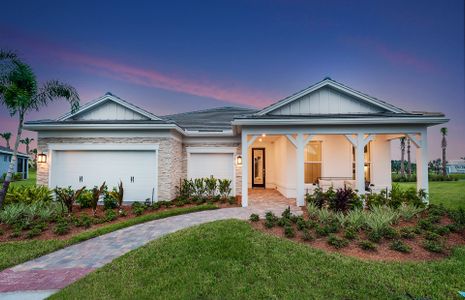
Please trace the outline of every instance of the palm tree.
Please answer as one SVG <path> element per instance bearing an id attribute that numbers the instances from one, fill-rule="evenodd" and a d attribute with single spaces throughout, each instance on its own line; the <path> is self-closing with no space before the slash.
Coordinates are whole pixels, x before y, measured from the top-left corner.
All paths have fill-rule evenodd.
<path id="1" fill-rule="evenodd" d="M 407 169 L 408 177 L 411 177 L 412 173 L 411 156 L 411 142 L 410 138 L 407 138 Z"/>
<path id="2" fill-rule="evenodd" d="M 12 159 L 0 193 L 0 208 L 1 208 L 9 186 L 17 159 L 17 153 L 22 133 L 25 116 L 32 110 L 37 110 L 51 102 L 58 99 L 65 99 L 70 103 L 72 112 L 76 111 L 79 107 L 79 96 L 75 88 L 71 86 L 55 80 L 49 81 L 38 87 L 37 80 L 35 75 L 30 66 L 22 62 L 14 52 L 0 50 L 0 104 L 3 104 L 9 111 L 11 116 L 18 115 L 18 125 L 16 138 L 14 146 Z"/>
<path id="3" fill-rule="evenodd" d="M 404 177 L 405 175 L 405 167 L 404 162 L 405 164 L 405 137 L 401 137 L 400 139 L 401 157 L 401 164 L 400 168 L 401 172 L 401 176 Z"/>
<path id="4" fill-rule="evenodd" d="M 448 130 L 446 127 L 442 127 L 440 130 L 440 131 L 442 135 L 442 140 L 441 144 L 442 152 L 442 172 L 443 176 L 447 176 L 446 167 L 447 162 L 446 157 L 446 153 L 447 143 L 446 136 L 448 132 Z"/>
<path id="5" fill-rule="evenodd" d="M 0 137 L 4 139 L 5 139 L 6 143 L 6 146 L 9 150 L 10 148 L 10 144 L 9 142 L 11 138 L 11 132 L 3 132 L 5 133 L 0 133 Z"/>
<path id="6" fill-rule="evenodd" d="M 30 143 L 35 139 L 33 138 L 26 137 L 26 138 L 20 140 L 20 143 L 24 144 L 25 146 L 26 144 L 26 154 L 28 155 L 30 154 L 29 147 Z"/>

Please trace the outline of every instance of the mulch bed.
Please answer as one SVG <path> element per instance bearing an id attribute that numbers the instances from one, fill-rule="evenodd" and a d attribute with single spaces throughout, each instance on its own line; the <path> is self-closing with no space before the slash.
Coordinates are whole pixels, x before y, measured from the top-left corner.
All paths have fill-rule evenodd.
<path id="1" fill-rule="evenodd" d="M 181 206 L 161 207 L 157 209 L 147 209 L 140 215 L 136 215 L 133 213 L 130 205 L 123 205 L 123 210 L 127 213 L 126 217 L 118 214 L 119 209 L 113 209 L 118 216 L 116 220 L 109 222 L 105 222 L 94 224 L 88 228 L 75 226 L 70 220 L 69 223 L 70 231 L 63 235 L 58 235 L 54 233 L 55 223 L 50 222 L 47 227 L 40 235 L 30 239 L 25 234 L 30 230 L 23 230 L 20 237 L 10 237 L 14 230 L 11 226 L 4 224 L 0 224 L 0 229 L 3 233 L 0 237 L 0 243 L 5 242 L 28 240 L 49 240 L 53 239 L 58 240 L 65 240 L 82 232 L 92 230 L 112 224 L 118 223 L 137 217 L 150 214 L 156 214 L 165 211 L 181 208 L 185 208 L 199 206 L 195 204 L 188 204 Z M 88 215 L 89 217 L 93 217 L 93 213 L 91 208 L 82 208 L 78 205 L 73 206 L 72 216 L 79 217 L 83 215 Z M 101 219 L 105 218 L 105 211 L 102 205 L 97 206 L 96 218 Z M 237 204 L 231 204 L 219 202 L 214 203 L 218 208 L 235 207 L 241 206 Z"/>
<path id="2" fill-rule="evenodd" d="M 393 250 L 389 248 L 391 240 L 384 238 L 377 244 L 377 249 L 373 251 L 368 250 L 364 250 L 359 247 L 359 241 L 367 239 L 364 231 L 360 232 L 355 240 L 349 240 L 348 246 L 338 249 L 328 244 L 328 236 L 318 237 L 314 229 L 309 229 L 315 240 L 309 241 L 305 241 L 302 237 L 302 231 L 298 230 L 295 224 L 292 224 L 295 232 L 295 238 L 289 238 L 284 236 L 284 228 L 277 225 L 271 228 L 265 227 L 265 220 L 261 219 L 257 222 L 250 222 L 253 228 L 262 232 L 300 243 L 328 252 L 337 253 L 365 260 L 382 261 L 428 261 L 442 259 L 450 256 L 453 248 L 461 245 L 465 245 L 465 232 L 455 233 L 450 233 L 445 236 L 445 251 L 442 253 L 434 253 L 427 250 L 422 247 L 424 239 L 422 235 L 417 235 L 412 239 L 400 239 L 412 249 L 410 253 L 404 253 Z M 415 221 L 401 221 L 392 227 L 397 229 L 407 226 L 415 226 L 417 218 Z M 439 224 L 446 225 L 451 223 L 450 218 L 443 216 Z M 334 235 L 343 238 L 344 229 Z M 304 211 L 304 216 L 307 214 Z"/>

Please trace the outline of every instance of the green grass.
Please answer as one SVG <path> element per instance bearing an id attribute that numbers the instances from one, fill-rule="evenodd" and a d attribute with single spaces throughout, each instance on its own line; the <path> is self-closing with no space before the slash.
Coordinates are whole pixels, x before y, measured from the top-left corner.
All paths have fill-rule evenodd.
<path id="1" fill-rule="evenodd" d="M 28 179 L 17 181 L 12 182 L 11 181 L 10 186 L 35 186 L 36 184 L 36 170 L 29 170 L 29 174 Z"/>
<path id="2" fill-rule="evenodd" d="M 465 248 L 457 248 L 451 258 L 440 261 L 421 263 L 396 263 L 366 262 L 336 254 L 328 254 L 305 245 L 282 239 L 253 230 L 248 223 L 236 220 L 214 222 L 183 230 L 154 241 L 145 246 L 130 252 L 52 296 L 51 299 L 80 299 L 84 294 L 86 299 L 290 299 L 407 299 L 407 295 L 432 299 L 445 299 L 458 298 L 457 291 L 464 289 L 463 272 L 465 265 Z"/>
<path id="3" fill-rule="evenodd" d="M 455 209 L 461 207 L 465 208 L 465 181 L 459 180 L 461 181 L 447 181 L 429 182 L 429 191 L 430 203 L 435 204 L 442 204 L 449 208 Z M 416 183 L 397 183 L 402 187 L 416 187 Z"/>
<path id="4" fill-rule="evenodd" d="M 177 208 L 157 213 L 148 214 L 130 219 L 117 223 L 89 230 L 76 235 L 66 240 L 41 240 L 21 241 L 0 243 L 0 270 L 10 267 L 68 246 L 74 244 L 123 228 L 146 222 L 178 215 L 206 210 L 218 209 L 213 205 L 201 205 L 184 208 Z"/>

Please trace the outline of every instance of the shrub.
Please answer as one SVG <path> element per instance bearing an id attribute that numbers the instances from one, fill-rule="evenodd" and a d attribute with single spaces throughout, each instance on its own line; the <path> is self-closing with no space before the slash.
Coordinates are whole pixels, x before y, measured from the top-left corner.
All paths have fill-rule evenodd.
<path id="1" fill-rule="evenodd" d="M 362 228 L 365 225 L 366 221 L 366 213 L 361 209 L 356 209 L 349 211 L 345 216 L 345 224 L 357 230 Z"/>
<path id="2" fill-rule="evenodd" d="M 228 179 L 218 179 L 218 190 L 222 200 L 225 201 L 229 197 L 232 190 L 231 185 L 232 181 Z M 232 204 L 231 202 L 230 204 Z"/>
<path id="3" fill-rule="evenodd" d="M 356 238 L 358 233 L 354 228 L 350 227 L 348 227 L 344 232 L 344 237 L 349 240 L 352 240 Z"/>
<path id="4" fill-rule="evenodd" d="M 54 191 L 55 191 L 57 198 L 57 200 L 61 202 L 67 209 L 68 213 L 72 212 L 73 203 L 74 205 L 76 198 L 78 198 L 81 193 L 85 190 L 85 187 L 82 187 L 82 188 L 75 191 L 70 186 L 67 188 L 62 188 L 56 187 Z"/>
<path id="5" fill-rule="evenodd" d="M 385 228 L 384 229 L 382 232 L 383 237 L 387 238 L 388 239 L 398 239 L 399 237 L 400 236 L 398 231 L 394 228 L 390 226 L 389 226 Z"/>
<path id="6" fill-rule="evenodd" d="M 131 204 L 133 214 L 138 215 L 136 216 L 142 215 L 146 208 L 147 207 L 143 204 L 139 202 L 133 202 L 132 205 Z"/>
<path id="7" fill-rule="evenodd" d="M 9 237 L 12 238 L 17 238 L 21 236 L 21 229 L 19 228 L 14 228 Z"/>
<path id="8" fill-rule="evenodd" d="M 5 224 L 11 225 L 18 224 L 22 224 L 22 227 L 28 227 L 32 222 L 36 220 L 43 221 L 47 221 L 52 219 L 60 213 L 61 213 L 61 209 L 56 204 L 51 202 L 48 203 L 40 202 L 30 204 L 20 203 L 11 204 L 4 207 L 0 212 L 0 221 Z"/>
<path id="9" fill-rule="evenodd" d="M 439 241 L 441 238 L 442 237 L 438 234 L 430 231 L 426 231 L 428 232 L 425 232 L 424 237 L 426 240 L 435 241 Z"/>
<path id="10" fill-rule="evenodd" d="M 161 206 L 159 202 L 154 202 L 151 206 L 152 209 L 155 210 L 159 209 Z"/>
<path id="11" fill-rule="evenodd" d="M 400 251 L 398 252 L 406 253 L 410 253 L 411 251 L 411 247 L 406 244 L 400 240 L 395 240 L 391 242 L 390 246 L 389 246 L 391 250 Z"/>
<path id="12" fill-rule="evenodd" d="M 402 218 L 405 220 L 410 220 L 424 210 L 424 208 L 423 207 L 419 207 L 409 204 L 407 204 L 403 203 L 398 209 L 401 219 Z"/>
<path id="13" fill-rule="evenodd" d="M 212 176 L 204 179 L 205 186 L 205 190 L 207 197 L 211 199 L 215 196 L 217 188 L 217 179 Z"/>
<path id="14" fill-rule="evenodd" d="M 26 235 L 27 238 L 30 239 L 34 237 L 39 236 L 42 232 L 42 230 L 38 228 L 35 227 L 31 229 Z"/>
<path id="15" fill-rule="evenodd" d="M 372 241 L 370 242 L 379 243 L 381 241 L 382 235 L 380 231 L 374 231 L 372 230 L 368 232 L 367 235 L 368 240 Z"/>
<path id="16" fill-rule="evenodd" d="M 52 202 L 52 191 L 48 187 L 42 186 L 12 186 L 12 184 L 9 188 L 4 201 L 5 206 L 10 204 L 17 203 L 22 203 L 29 204 L 37 202 Z"/>
<path id="17" fill-rule="evenodd" d="M 304 241 L 310 241 L 314 240 L 314 238 L 310 232 L 309 230 L 304 228 L 302 231 L 302 237 Z"/>
<path id="18" fill-rule="evenodd" d="M 316 228 L 314 227 L 318 224 L 314 221 L 312 220 L 308 220 L 305 223 L 305 227 L 308 229 Z"/>
<path id="19" fill-rule="evenodd" d="M 367 251 L 375 251 L 377 249 L 377 245 L 373 243 L 368 240 L 361 240 L 359 243 L 359 247 L 364 250 Z"/>
<path id="20" fill-rule="evenodd" d="M 76 203 L 80 205 L 81 208 L 91 208 L 92 206 L 92 190 L 83 190 L 83 191 L 76 199 Z"/>
<path id="21" fill-rule="evenodd" d="M 437 234 L 442 236 L 450 233 L 450 227 L 446 225 L 447 226 L 437 226 L 433 227 L 432 231 Z"/>
<path id="22" fill-rule="evenodd" d="M 4 230 L 0 228 L 0 236 L 3 236 L 4 234 Z"/>
<path id="23" fill-rule="evenodd" d="M 307 228 L 307 222 L 301 217 L 299 217 L 296 222 L 296 225 L 298 230 L 302 230 L 306 228 Z"/>
<path id="24" fill-rule="evenodd" d="M 345 187 L 342 189 L 337 189 L 333 196 L 328 197 L 328 205 L 331 210 L 336 211 L 340 211 L 344 212 L 353 209 L 358 208 L 362 208 L 362 201 L 354 191 L 350 188 Z"/>
<path id="25" fill-rule="evenodd" d="M 454 210 L 449 213 L 450 218 L 452 219 L 454 223 L 460 225 L 465 226 L 465 209 L 461 207 L 460 209 Z"/>
<path id="26" fill-rule="evenodd" d="M 309 215 L 310 218 L 316 218 L 318 215 L 319 208 L 313 203 L 308 203 L 307 206 L 307 211 Z"/>
<path id="27" fill-rule="evenodd" d="M 265 219 L 272 222 L 276 223 L 278 220 L 278 218 L 275 214 L 270 211 L 265 213 Z"/>
<path id="28" fill-rule="evenodd" d="M 436 253 L 440 253 L 444 252 L 444 245 L 443 243 L 439 241 L 429 240 L 425 240 L 422 245 L 424 249 L 428 250 L 428 251 Z"/>
<path id="29" fill-rule="evenodd" d="M 290 226 L 292 223 L 290 219 L 282 217 L 283 218 L 279 218 L 277 222 L 277 225 L 281 227 Z"/>
<path id="30" fill-rule="evenodd" d="M 418 227 L 423 230 L 431 230 L 433 228 L 433 224 L 432 224 L 430 219 L 422 219 L 418 221 L 417 224 Z"/>
<path id="31" fill-rule="evenodd" d="M 333 234 L 329 236 L 327 241 L 329 245 L 330 245 L 336 248 L 337 249 L 339 249 L 347 246 L 349 242 L 347 240 L 340 238 Z"/>
<path id="32" fill-rule="evenodd" d="M 80 225 L 84 227 L 85 228 L 90 228 L 92 224 L 92 218 L 87 215 L 83 214 L 85 215 L 82 215 L 79 219 L 79 221 Z"/>
<path id="33" fill-rule="evenodd" d="M 402 227 L 400 230 L 400 237 L 406 239 L 413 239 L 415 236 L 415 228 L 411 227 Z"/>
<path id="34" fill-rule="evenodd" d="M 205 185 L 204 178 L 196 178 L 193 180 L 194 194 L 194 195 L 198 197 L 199 198 L 203 198 L 205 194 L 206 190 Z"/>
<path id="35" fill-rule="evenodd" d="M 318 225 L 315 227 L 315 231 L 317 235 L 321 237 L 324 236 L 328 236 L 330 232 L 329 227 L 326 225 L 320 226 L 322 225 Z"/>
<path id="36" fill-rule="evenodd" d="M 334 213 L 331 211 L 325 208 L 324 208 L 317 210 L 317 217 L 319 221 L 325 224 L 329 223 L 330 222 L 335 219 Z"/>
<path id="37" fill-rule="evenodd" d="M 109 209 L 107 210 L 106 210 L 105 214 L 105 218 L 104 218 L 106 222 L 110 222 L 116 220 L 118 216 L 115 212 L 114 210 Z"/>
<path id="38" fill-rule="evenodd" d="M 94 186 L 92 190 L 91 206 L 93 214 L 95 217 L 98 201 L 102 193 L 106 190 L 106 182 L 103 182 L 103 183 L 100 187 Z"/>
<path id="39" fill-rule="evenodd" d="M 124 190 L 122 181 L 120 181 L 117 188 L 112 188 L 114 189 L 110 192 L 109 193 L 112 198 L 115 199 L 116 203 L 117 203 L 117 207 L 122 207 L 123 202 Z"/>
<path id="40" fill-rule="evenodd" d="M 69 224 L 65 221 L 64 220 L 57 223 L 54 229 L 54 233 L 58 235 L 63 235 L 68 233 L 70 229 L 69 226 Z"/>
<path id="41" fill-rule="evenodd" d="M 291 238 L 295 237 L 295 232 L 293 227 L 289 225 L 285 225 L 287 226 L 284 226 L 284 235 L 289 238 Z"/>
<path id="42" fill-rule="evenodd" d="M 397 212 L 393 209 L 389 207 L 382 207 L 376 206 L 371 208 L 371 212 L 366 215 L 365 224 L 366 222 L 366 227 L 372 231 L 377 232 L 382 236 L 385 229 L 396 222 L 399 216 Z"/>
<path id="43" fill-rule="evenodd" d="M 249 220 L 253 222 L 255 222 L 259 221 L 259 215 L 257 214 L 251 214 Z"/>
<path id="44" fill-rule="evenodd" d="M 437 216 L 441 217 L 447 215 L 448 213 L 447 209 L 441 204 L 440 205 L 430 204 L 428 207 L 427 211 L 429 216 Z"/>
<path id="45" fill-rule="evenodd" d="M 104 206 L 104 210 L 114 209 L 118 207 L 118 204 L 116 199 L 108 193 L 105 193 L 105 195 L 103 201 Z"/>
<path id="46" fill-rule="evenodd" d="M 271 221 L 267 219 L 266 219 L 264 224 L 266 228 L 271 228 L 275 226 L 275 222 Z"/>
<path id="47" fill-rule="evenodd" d="M 331 193 L 329 194 L 322 191 L 322 189 L 318 188 L 316 188 L 313 193 L 314 194 L 307 194 L 306 196 L 306 200 L 308 204 L 312 204 L 313 206 L 317 208 L 321 208 L 326 204 L 328 196 L 332 195 Z"/>

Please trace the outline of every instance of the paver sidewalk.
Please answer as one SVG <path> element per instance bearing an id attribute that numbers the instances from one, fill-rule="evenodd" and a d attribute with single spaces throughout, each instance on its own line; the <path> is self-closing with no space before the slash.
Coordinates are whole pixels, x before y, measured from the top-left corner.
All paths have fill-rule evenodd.
<path id="1" fill-rule="evenodd" d="M 153 240 L 170 233 L 189 227 L 213 221 L 235 218 L 246 220 L 253 211 L 262 215 L 268 210 L 272 210 L 276 213 L 282 212 L 282 207 L 254 208 L 247 208 L 229 208 L 191 213 L 152 221 L 136 225 L 100 236 L 65 248 L 0 272 L 0 298 L 8 292 L 29 291 L 58 290 L 66 286 L 116 258 Z M 19 300 L 22 294 L 17 294 Z M 295 213 L 299 212 L 295 206 Z"/>

